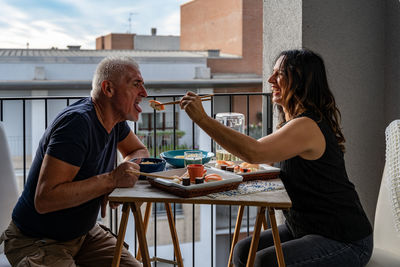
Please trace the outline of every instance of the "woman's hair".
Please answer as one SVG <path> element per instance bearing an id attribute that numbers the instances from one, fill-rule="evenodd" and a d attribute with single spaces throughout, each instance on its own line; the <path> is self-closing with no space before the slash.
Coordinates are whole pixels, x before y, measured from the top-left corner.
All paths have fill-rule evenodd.
<path id="1" fill-rule="evenodd" d="M 280 68 L 287 78 L 287 86 L 282 92 L 283 105 L 291 117 L 295 117 L 306 111 L 314 113 L 319 117 L 319 121 L 325 119 L 335 135 L 340 148 L 344 152 L 344 145 L 345 139 L 341 130 L 340 125 L 341 114 L 337 107 L 333 94 L 329 88 L 323 59 L 317 54 L 307 49 L 291 50 L 281 52 L 277 58 L 283 57 Z M 278 128 L 285 122 L 285 118 L 282 107 L 278 107 L 280 123 Z"/>
<path id="2" fill-rule="evenodd" d="M 110 80 L 115 82 L 119 82 L 120 78 L 126 73 L 126 68 L 129 67 L 139 70 L 139 66 L 133 58 L 124 56 L 111 56 L 103 59 L 98 65 L 94 74 L 92 82 L 92 95 L 98 94 L 101 90 L 101 83 L 106 80 Z"/>

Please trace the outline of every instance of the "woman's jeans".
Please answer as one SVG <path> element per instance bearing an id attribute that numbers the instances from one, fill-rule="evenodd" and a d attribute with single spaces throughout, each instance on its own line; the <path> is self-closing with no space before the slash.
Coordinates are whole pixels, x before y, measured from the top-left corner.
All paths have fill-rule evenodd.
<path id="1" fill-rule="evenodd" d="M 365 266 L 368 262 L 371 256 L 373 248 L 373 238 L 372 234 L 364 239 L 348 243 L 336 241 L 319 235 L 307 235 L 296 240 L 285 224 L 278 227 L 286 266 L 301 266 L 314 267 L 318 266 L 325 267 L 350 267 Z M 254 266 L 256 267 L 267 266 L 278 266 L 273 239 L 271 228 L 270 229 L 261 233 Z M 238 242 L 234 250 L 234 256 L 233 260 L 236 267 L 246 266 L 251 240 L 251 236 Z"/>

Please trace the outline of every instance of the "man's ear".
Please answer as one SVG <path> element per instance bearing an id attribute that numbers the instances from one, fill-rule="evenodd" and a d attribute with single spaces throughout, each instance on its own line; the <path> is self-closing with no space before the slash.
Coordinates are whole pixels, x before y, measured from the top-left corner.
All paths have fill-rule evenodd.
<path id="1" fill-rule="evenodd" d="M 111 82 L 107 80 L 103 80 L 105 81 L 102 81 L 101 85 L 102 91 L 105 96 L 110 97 L 113 95 L 114 91 L 112 85 L 111 87 Z"/>

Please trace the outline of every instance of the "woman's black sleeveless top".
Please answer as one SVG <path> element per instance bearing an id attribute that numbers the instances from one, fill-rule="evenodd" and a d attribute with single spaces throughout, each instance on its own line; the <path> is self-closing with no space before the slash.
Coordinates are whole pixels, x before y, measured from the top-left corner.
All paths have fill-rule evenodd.
<path id="1" fill-rule="evenodd" d="M 325 138 L 326 144 L 326 148 L 324 153 L 318 160 L 306 160 L 298 156 L 291 158 L 280 163 L 281 173 L 281 178 L 292 201 L 292 209 L 283 212 L 286 218 L 286 223 L 296 237 L 300 237 L 308 234 L 318 234 L 333 239 L 346 242 L 355 241 L 364 238 L 372 233 L 372 227 L 363 209 L 353 183 L 349 181 L 346 171 L 343 154 L 339 146 L 332 130 L 323 118 L 320 122 L 314 114 L 304 113 L 297 117 L 308 117 L 315 121 L 318 125 Z"/>

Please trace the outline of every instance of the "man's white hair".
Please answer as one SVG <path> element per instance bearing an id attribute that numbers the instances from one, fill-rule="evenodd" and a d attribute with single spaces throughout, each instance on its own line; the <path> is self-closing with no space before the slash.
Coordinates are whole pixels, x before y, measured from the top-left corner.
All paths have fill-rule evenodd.
<path id="1" fill-rule="evenodd" d="M 115 82 L 119 82 L 120 78 L 125 74 L 127 67 L 132 67 L 138 70 L 140 69 L 137 63 L 133 58 L 125 56 L 110 56 L 103 59 L 98 65 L 94 74 L 92 82 L 92 90 L 91 95 L 94 96 L 98 94 L 101 90 L 101 85 L 104 80 L 110 80 Z"/>

